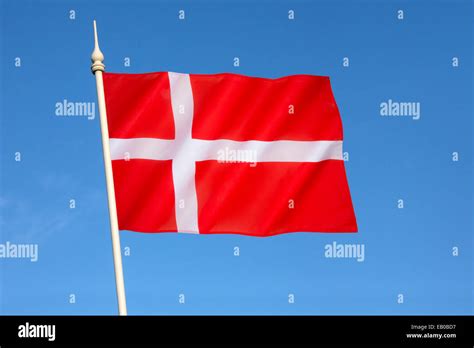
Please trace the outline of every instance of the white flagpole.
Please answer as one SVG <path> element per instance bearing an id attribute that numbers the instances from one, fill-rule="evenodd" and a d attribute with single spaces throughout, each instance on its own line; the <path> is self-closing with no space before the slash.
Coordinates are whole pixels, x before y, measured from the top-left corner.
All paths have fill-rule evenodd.
<path id="1" fill-rule="evenodd" d="M 112 167 L 109 144 L 109 136 L 104 93 L 103 78 L 102 74 L 105 69 L 105 65 L 103 64 L 104 56 L 100 50 L 98 42 L 98 37 L 96 25 L 96 20 L 93 21 L 95 44 L 91 57 L 92 63 L 91 69 L 93 74 L 95 74 L 96 80 L 101 129 L 104 162 L 105 168 L 107 193 L 108 197 L 108 205 L 110 221 L 113 252 L 115 275 L 117 296 L 118 300 L 119 315 L 127 315 L 124 281 L 122 263 L 120 241 L 114 188 Z"/>

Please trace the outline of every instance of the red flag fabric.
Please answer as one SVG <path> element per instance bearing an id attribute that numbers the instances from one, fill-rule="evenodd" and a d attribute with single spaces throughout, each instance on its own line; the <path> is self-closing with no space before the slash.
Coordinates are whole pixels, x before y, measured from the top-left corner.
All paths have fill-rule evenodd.
<path id="1" fill-rule="evenodd" d="M 145 74 L 126 74 L 104 73 L 104 85 L 119 229 L 143 232 L 182 232 L 207 234 L 230 233 L 258 236 L 268 236 L 291 232 L 357 232 L 357 225 L 345 172 L 342 150 L 343 133 L 341 120 L 328 77 L 304 75 L 295 75 L 276 79 L 258 78 L 232 74 L 204 75 L 158 72 Z"/>

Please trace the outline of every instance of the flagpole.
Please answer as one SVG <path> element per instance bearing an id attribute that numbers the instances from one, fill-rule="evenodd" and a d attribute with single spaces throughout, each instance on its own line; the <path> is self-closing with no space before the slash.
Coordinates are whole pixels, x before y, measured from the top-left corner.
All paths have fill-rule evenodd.
<path id="1" fill-rule="evenodd" d="M 96 80 L 101 129 L 104 162 L 105 168 L 106 182 L 108 201 L 108 206 L 110 222 L 113 254 L 115 274 L 116 287 L 118 303 L 119 315 L 127 315 L 125 292 L 120 241 L 114 187 L 109 142 L 109 136 L 107 120 L 103 81 L 103 76 L 102 74 L 105 70 L 105 65 L 103 64 L 104 56 L 99 47 L 96 21 L 93 20 L 95 45 L 91 57 L 92 63 L 91 68 L 92 72 L 95 76 Z"/>

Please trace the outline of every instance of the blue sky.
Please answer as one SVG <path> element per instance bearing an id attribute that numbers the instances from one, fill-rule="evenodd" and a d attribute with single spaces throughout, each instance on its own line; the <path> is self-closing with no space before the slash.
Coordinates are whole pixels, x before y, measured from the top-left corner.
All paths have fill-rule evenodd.
<path id="1" fill-rule="evenodd" d="M 95 119 L 55 116 L 56 102 L 96 102 L 95 80 L 90 71 L 90 55 L 93 47 L 92 20 L 96 18 L 107 71 L 132 73 L 158 71 L 198 73 L 230 72 L 265 77 L 302 74 L 329 75 L 344 125 L 344 151 L 350 153 L 346 168 L 359 227 L 359 234 L 296 233 L 261 239 L 236 235 L 206 236 L 121 232 L 122 248 L 130 247 L 130 255 L 123 258 L 129 314 L 473 314 L 473 131 L 472 2 L 468 1 L 232 1 L 0 1 L 0 157 L 0 243 L 38 244 L 38 260 L 0 258 L 0 314 L 117 314 L 117 309 L 98 114 Z M 380 104 L 389 100 L 420 103 L 421 119 L 380 116 Z M 365 245 L 365 260 L 324 258 L 324 246 L 333 242 Z M 185 10 L 185 20 L 178 20 L 178 10 Z M 288 10 L 295 10 L 295 20 L 288 20 Z M 233 67 L 233 57 L 240 57 L 240 67 Z M 124 67 L 124 57 L 130 57 L 131 67 Z M 398 10 L 404 10 L 404 20 L 397 19 Z M 349 57 L 349 67 L 343 67 L 343 57 Z M 178 303 L 180 293 L 185 295 L 185 304 Z M 75 210 L 68 207 L 72 198 L 76 203 Z M 240 247 L 240 256 L 233 256 L 235 247 Z M 289 304 L 288 295 L 293 294 L 296 302 Z M 397 208 L 399 199 L 403 199 L 404 209 Z M 457 57 L 460 65 L 453 67 L 453 57 Z M 453 161 L 453 152 L 459 153 L 459 161 Z M 21 161 L 15 161 L 16 152 L 21 152 Z M 453 256 L 453 247 L 458 247 L 459 255 Z M 70 294 L 75 294 L 75 303 L 70 303 Z M 403 303 L 396 302 L 403 293 Z"/>

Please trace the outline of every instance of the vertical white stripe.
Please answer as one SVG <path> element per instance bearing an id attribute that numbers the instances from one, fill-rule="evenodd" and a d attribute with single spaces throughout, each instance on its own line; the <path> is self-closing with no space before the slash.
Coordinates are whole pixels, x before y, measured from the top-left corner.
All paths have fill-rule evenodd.
<path id="1" fill-rule="evenodd" d="M 175 196 L 175 200 L 176 220 L 178 232 L 199 233 L 197 213 L 198 212 L 196 191 L 195 186 L 195 162 L 187 157 L 187 152 L 193 151 L 191 144 L 192 126 L 194 110 L 194 104 L 189 74 L 185 74 L 169 72 L 169 76 L 172 107 L 174 116 L 175 132 L 174 148 L 176 149 L 175 157 L 172 162 L 172 167 Z"/>

